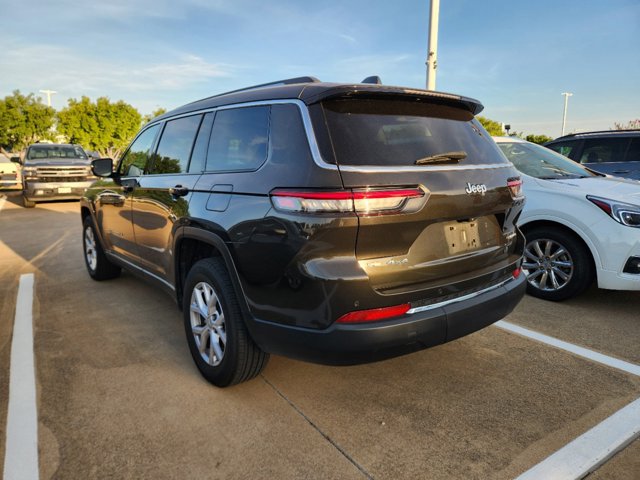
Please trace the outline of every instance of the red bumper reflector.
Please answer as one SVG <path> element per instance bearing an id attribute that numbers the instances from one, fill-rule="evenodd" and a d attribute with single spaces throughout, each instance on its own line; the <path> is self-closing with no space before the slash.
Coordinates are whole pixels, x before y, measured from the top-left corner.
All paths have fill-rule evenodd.
<path id="1" fill-rule="evenodd" d="M 518 278 L 521 272 L 521 268 L 519 267 L 512 272 L 513 278 Z"/>
<path id="2" fill-rule="evenodd" d="M 337 321 L 337 323 L 356 323 L 374 321 L 387 319 L 403 315 L 411 308 L 409 303 L 400 305 L 388 307 L 350 312 L 340 317 Z"/>

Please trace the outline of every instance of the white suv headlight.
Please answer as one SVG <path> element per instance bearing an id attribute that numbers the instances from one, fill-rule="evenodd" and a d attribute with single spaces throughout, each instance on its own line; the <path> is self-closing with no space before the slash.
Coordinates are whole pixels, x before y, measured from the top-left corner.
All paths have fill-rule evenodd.
<path id="1" fill-rule="evenodd" d="M 628 226 L 636 228 L 640 228 L 640 206 L 636 205 L 623 203 L 616 201 L 588 195 L 586 198 L 619 223 Z"/>

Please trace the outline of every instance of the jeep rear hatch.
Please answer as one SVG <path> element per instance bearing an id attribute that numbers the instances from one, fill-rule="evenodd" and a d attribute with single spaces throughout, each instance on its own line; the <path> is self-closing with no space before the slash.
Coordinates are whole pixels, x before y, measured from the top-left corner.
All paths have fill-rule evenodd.
<path id="1" fill-rule="evenodd" d="M 356 255 L 378 293 L 390 294 L 429 289 L 442 295 L 479 288 L 489 280 L 494 281 L 509 275 L 520 256 L 514 220 L 522 205 L 517 173 L 464 103 L 432 101 L 429 97 L 351 96 L 321 101 L 322 116 L 328 131 L 328 139 L 322 147 L 324 160 L 338 165 L 345 188 L 352 191 L 359 222 Z M 316 110 L 315 122 L 320 116 Z"/>

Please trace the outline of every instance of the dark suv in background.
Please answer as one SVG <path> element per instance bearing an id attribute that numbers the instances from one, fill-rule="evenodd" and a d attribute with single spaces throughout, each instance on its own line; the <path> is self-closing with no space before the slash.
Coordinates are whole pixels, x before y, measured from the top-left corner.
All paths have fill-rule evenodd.
<path id="1" fill-rule="evenodd" d="M 524 241 L 516 225 L 523 203 L 518 174 L 474 117 L 483 108 L 477 101 L 455 95 L 374 84 L 334 84 L 303 77 L 231 92 L 191 103 L 161 116 L 145 125 L 114 169 L 110 158 L 93 161 L 94 172 L 103 178 L 86 192 L 81 205 L 84 253 L 89 274 L 96 280 L 114 278 L 122 266 L 152 281 L 170 293 L 183 310 L 186 335 L 193 359 L 204 377 L 217 386 L 227 386 L 257 376 L 272 353 L 325 364 L 350 364 L 379 360 L 450 341 L 491 324 L 511 312 L 524 294 L 526 280 L 520 269 Z"/>
<path id="2" fill-rule="evenodd" d="M 618 131 L 604 131 L 570 134 L 556 139 L 545 144 L 545 146 L 591 169 L 601 173 L 633 179 L 640 180 L 640 130 L 620 130 Z"/>

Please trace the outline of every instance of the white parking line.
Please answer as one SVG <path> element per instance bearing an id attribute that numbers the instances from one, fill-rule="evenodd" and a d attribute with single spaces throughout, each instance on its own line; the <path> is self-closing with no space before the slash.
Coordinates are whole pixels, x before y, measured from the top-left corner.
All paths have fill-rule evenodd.
<path id="1" fill-rule="evenodd" d="M 33 318 L 32 314 L 34 274 L 23 274 L 20 278 L 11 348 L 9 394 L 4 469 L 4 480 L 35 480 L 39 479 L 37 430 L 38 422 L 37 414 L 33 338 Z"/>
<path id="2" fill-rule="evenodd" d="M 0 198 L 0 210 L 1 212 L 3 208 L 6 201 L 6 197 L 3 195 L 1 195 Z"/>
<path id="3" fill-rule="evenodd" d="M 640 366 L 602 354 L 598 352 L 566 342 L 513 324 L 503 321 L 497 321 L 494 325 L 505 330 L 521 335 L 555 347 L 572 353 L 579 356 L 626 372 L 635 375 L 640 376 Z"/>
<path id="4" fill-rule="evenodd" d="M 596 469 L 640 436 L 640 398 L 615 413 L 538 464 L 518 477 L 517 480 L 573 480 L 580 479 Z M 640 377 L 640 366 L 618 359 L 503 321 L 494 323 L 497 327 L 566 351 L 590 360 Z"/>
<path id="5" fill-rule="evenodd" d="M 535 480 L 542 479 L 549 480 L 580 479 L 597 469 L 615 454 L 640 436 L 640 399 L 637 399 L 565 446 L 517 478 L 517 480 Z"/>

